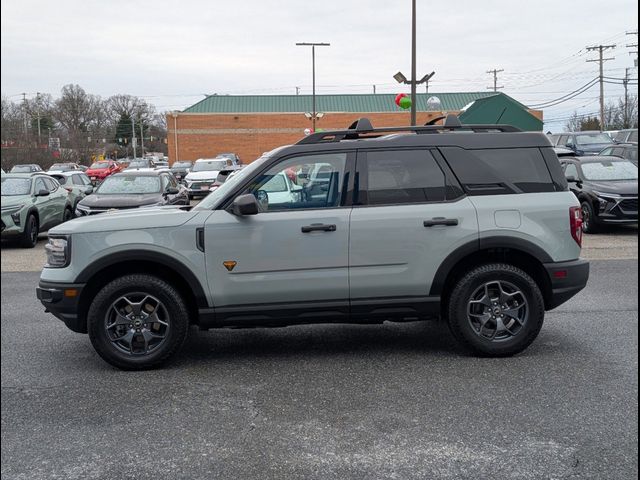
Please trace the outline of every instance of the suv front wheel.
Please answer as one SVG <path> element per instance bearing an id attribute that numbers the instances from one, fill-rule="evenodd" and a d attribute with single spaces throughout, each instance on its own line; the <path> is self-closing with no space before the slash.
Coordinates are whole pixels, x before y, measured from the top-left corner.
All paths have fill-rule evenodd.
<path id="1" fill-rule="evenodd" d="M 188 311 L 181 294 L 168 283 L 157 277 L 145 274 L 132 274 L 115 279 L 102 288 L 91 303 L 88 314 L 88 331 L 92 344 L 100 356 L 109 363 L 121 369 L 132 370 L 146 369 L 158 366 L 174 354 L 183 344 L 187 335 L 189 322 Z"/>
<path id="2" fill-rule="evenodd" d="M 449 327 L 455 338 L 464 346 L 479 355 L 500 357 L 514 355 L 526 349 L 538 335 L 544 320 L 544 302 L 542 294 L 536 282 L 523 270 L 508 264 L 487 264 L 475 268 L 459 280 L 453 289 L 447 308 Z"/>

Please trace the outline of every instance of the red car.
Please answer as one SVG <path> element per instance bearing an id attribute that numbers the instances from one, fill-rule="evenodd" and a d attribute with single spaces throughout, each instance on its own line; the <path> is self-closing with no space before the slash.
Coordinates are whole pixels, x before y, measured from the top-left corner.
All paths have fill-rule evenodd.
<path id="1" fill-rule="evenodd" d="M 121 171 L 121 166 L 116 162 L 112 160 L 106 160 L 93 163 L 85 173 L 90 178 L 92 183 L 99 183 L 103 181 L 106 177 L 110 175 Z"/>

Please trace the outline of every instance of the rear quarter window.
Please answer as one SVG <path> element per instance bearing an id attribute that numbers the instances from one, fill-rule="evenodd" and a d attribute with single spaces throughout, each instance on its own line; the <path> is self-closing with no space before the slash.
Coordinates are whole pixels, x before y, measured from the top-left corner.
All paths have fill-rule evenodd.
<path id="1" fill-rule="evenodd" d="M 468 194 L 475 195 L 509 194 L 547 192 L 558 191 L 557 185 L 553 180 L 547 163 L 539 148 L 480 149 L 468 150 L 456 147 L 441 148 L 442 153 Z M 556 158 L 557 168 L 556 175 L 561 175 L 561 169 Z"/>

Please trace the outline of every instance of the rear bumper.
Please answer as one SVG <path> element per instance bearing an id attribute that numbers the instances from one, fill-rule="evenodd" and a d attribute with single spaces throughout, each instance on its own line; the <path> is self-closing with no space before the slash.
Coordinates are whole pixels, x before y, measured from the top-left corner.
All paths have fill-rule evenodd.
<path id="1" fill-rule="evenodd" d="M 63 321 L 68 328 L 75 332 L 82 333 L 87 333 L 87 327 L 85 319 L 79 318 L 79 299 L 85 284 L 78 284 L 41 282 L 36 289 L 37 297 L 45 307 L 45 311 L 53 314 L 54 316 Z"/>
<path id="2" fill-rule="evenodd" d="M 590 266 L 588 261 L 580 259 L 575 261 L 552 263 L 544 264 L 551 283 L 551 292 L 549 298 L 546 299 L 546 309 L 551 310 L 563 304 L 580 292 L 586 286 L 589 276 Z"/>

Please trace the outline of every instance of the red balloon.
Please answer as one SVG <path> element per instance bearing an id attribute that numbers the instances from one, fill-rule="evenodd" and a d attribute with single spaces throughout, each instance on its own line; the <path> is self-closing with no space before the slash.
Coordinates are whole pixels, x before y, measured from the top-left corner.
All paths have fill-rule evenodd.
<path id="1" fill-rule="evenodd" d="M 397 95 L 396 94 L 395 101 L 396 105 L 399 106 L 400 106 L 400 103 L 401 99 L 407 96 L 405 93 L 401 93 Z"/>

